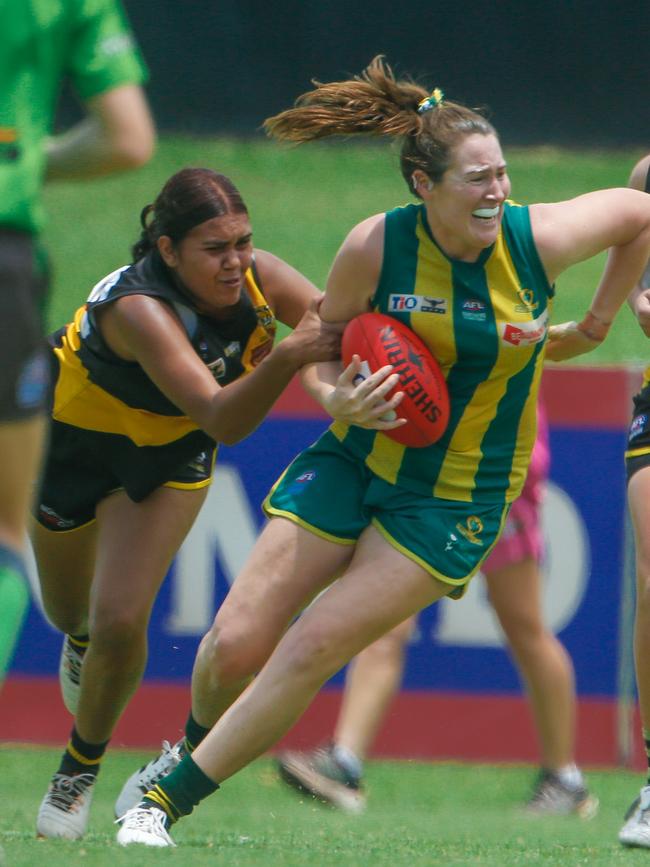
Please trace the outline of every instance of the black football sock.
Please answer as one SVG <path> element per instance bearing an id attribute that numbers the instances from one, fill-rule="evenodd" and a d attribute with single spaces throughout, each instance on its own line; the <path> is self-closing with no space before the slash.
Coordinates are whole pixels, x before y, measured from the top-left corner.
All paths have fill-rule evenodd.
<path id="1" fill-rule="evenodd" d="M 70 776 L 85 773 L 97 775 L 99 771 L 101 762 L 109 741 L 97 744 L 92 744 L 85 741 L 80 737 L 75 727 L 73 727 L 68 744 L 62 757 L 58 772 Z"/>

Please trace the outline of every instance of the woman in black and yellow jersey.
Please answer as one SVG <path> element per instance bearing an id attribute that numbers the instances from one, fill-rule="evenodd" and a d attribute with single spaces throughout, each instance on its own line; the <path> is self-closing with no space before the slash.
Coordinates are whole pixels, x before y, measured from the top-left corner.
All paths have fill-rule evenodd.
<path id="1" fill-rule="evenodd" d="M 368 393 L 384 374 L 354 387 L 351 368 L 342 373 L 340 363 L 320 363 L 306 369 L 303 380 L 336 420 L 329 430 L 291 464 L 266 500 L 268 523 L 199 650 L 193 677 L 194 741 L 203 740 L 125 816 L 117 837 L 121 844 L 172 845 L 168 827 L 233 774 L 276 742 L 303 712 L 324 682 L 364 647 L 424 607 L 447 595 L 457 597 L 495 545 L 513 499 L 521 492 L 536 432 L 536 405 L 556 278 L 569 266 L 611 247 L 603 275 L 584 321 L 556 327 L 549 350 L 555 359 L 568 358 L 597 346 L 640 275 L 650 253 L 650 198 L 629 188 L 598 191 L 563 202 L 520 207 L 509 201 L 510 184 L 497 133 L 482 115 L 407 80 L 398 81 L 379 57 L 358 78 L 329 84 L 318 83 L 289 110 L 265 122 L 269 133 L 280 140 L 305 141 L 337 134 L 401 135 L 401 172 L 419 202 L 368 218 L 351 230 L 334 260 L 320 314 L 327 321 L 349 320 L 363 311 L 376 310 L 408 323 L 432 349 L 445 373 L 452 408 L 448 428 L 439 441 L 423 449 L 405 448 L 379 431 L 376 417 L 386 410 Z M 335 574 L 339 576 L 288 630 L 276 615 L 275 593 L 296 602 L 324 588 Z M 259 672 L 251 686 L 234 701 L 253 672 Z"/>
<path id="2" fill-rule="evenodd" d="M 636 606 L 634 632 L 635 669 L 643 738 L 648 759 L 648 776 L 639 796 L 627 812 L 625 822 L 619 833 L 619 840 L 625 845 L 650 848 L 650 366 L 644 372 L 641 389 L 634 399 L 634 406 L 625 455 L 627 475 L 627 494 L 634 535 L 636 563 Z M 641 281 L 629 296 L 629 304 L 646 336 L 650 337 L 650 260 Z M 646 155 L 633 168 L 629 181 L 630 187 L 650 193 L 650 155 Z"/>
<path id="3" fill-rule="evenodd" d="M 60 673 L 65 702 L 76 718 L 71 738 L 39 812 L 37 827 L 40 835 L 78 838 L 85 831 L 92 788 L 103 752 L 119 718 L 142 675 L 146 660 L 146 630 L 154 599 L 171 562 L 204 501 L 212 475 L 217 442 L 235 443 L 255 429 L 297 370 L 306 363 L 340 357 L 340 327 L 327 326 L 316 313 L 321 294 L 306 278 L 271 253 L 254 249 L 249 215 L 243 200 L 229 179 L 208 169 L 184 169 L 169 179 L 154 203 L 142 211 L 142 237 L 134 248 L 134 263 L 109 274 L 94 289 L 71 323 L 52 336 L 52 357 L 55 373 L 51 442 L 39 495 L 33 539 L 46 611 L 53 624 L 66 633 Z M 296 329 L 274 348 L 276 318 Z"/>

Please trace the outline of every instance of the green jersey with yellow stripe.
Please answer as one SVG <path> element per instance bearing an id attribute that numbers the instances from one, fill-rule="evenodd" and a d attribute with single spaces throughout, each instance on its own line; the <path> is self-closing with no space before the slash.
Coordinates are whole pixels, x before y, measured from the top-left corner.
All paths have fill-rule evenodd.
<path id="1" fill-rule="evenodd" d="M 498 240 L 472 263 L 450 259 L 438 246 L 430 230 L 424 205 L 409 204 L 386 213 L 383 263 L 377 289 L 372 301 L 373 310 L 398 318 L 421 337 L 441 365 L 449 390 L 451 409 L 449 425 L 442 438 L 430 446 L 418 449 L 401 446 L 382 433 L 335 422 L 330 430 L 379 477 L 405 488 L 444 499 L 483 503 L 513 502 L 522 489 L 536 433 L 536 407 L 553 287 L 549 284 L 532 237 L 528 208 L 506 202 Z"/>

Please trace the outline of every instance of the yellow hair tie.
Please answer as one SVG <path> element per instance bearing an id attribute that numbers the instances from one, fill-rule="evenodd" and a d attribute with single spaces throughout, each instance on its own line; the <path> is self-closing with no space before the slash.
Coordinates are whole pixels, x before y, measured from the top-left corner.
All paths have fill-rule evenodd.
<path id="1" fill-rule="evenodd" d="M 417 112 L 421 114 L 426 112 L 442 104 L 444 97 L 443 91 L 439 88 L 435 88 L 429 96 L 420 101 L 417 107 Z"/>

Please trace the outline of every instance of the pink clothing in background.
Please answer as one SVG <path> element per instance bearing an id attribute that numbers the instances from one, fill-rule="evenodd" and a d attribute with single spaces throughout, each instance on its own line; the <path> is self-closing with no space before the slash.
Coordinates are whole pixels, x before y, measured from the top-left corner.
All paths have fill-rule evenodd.
<path id="1" fill-rule="evenodd" d="M 540 524 L 540 511 L 550 464 L 547 421 L 543 407 L 538 407 L 538 431 L 525 484 L 520 496 L 512 505 L 501 537 L 481 568 L 482 572 L 486 574 L 531 557 L 539 561 L 542 555 L 543 541 Z"/>

